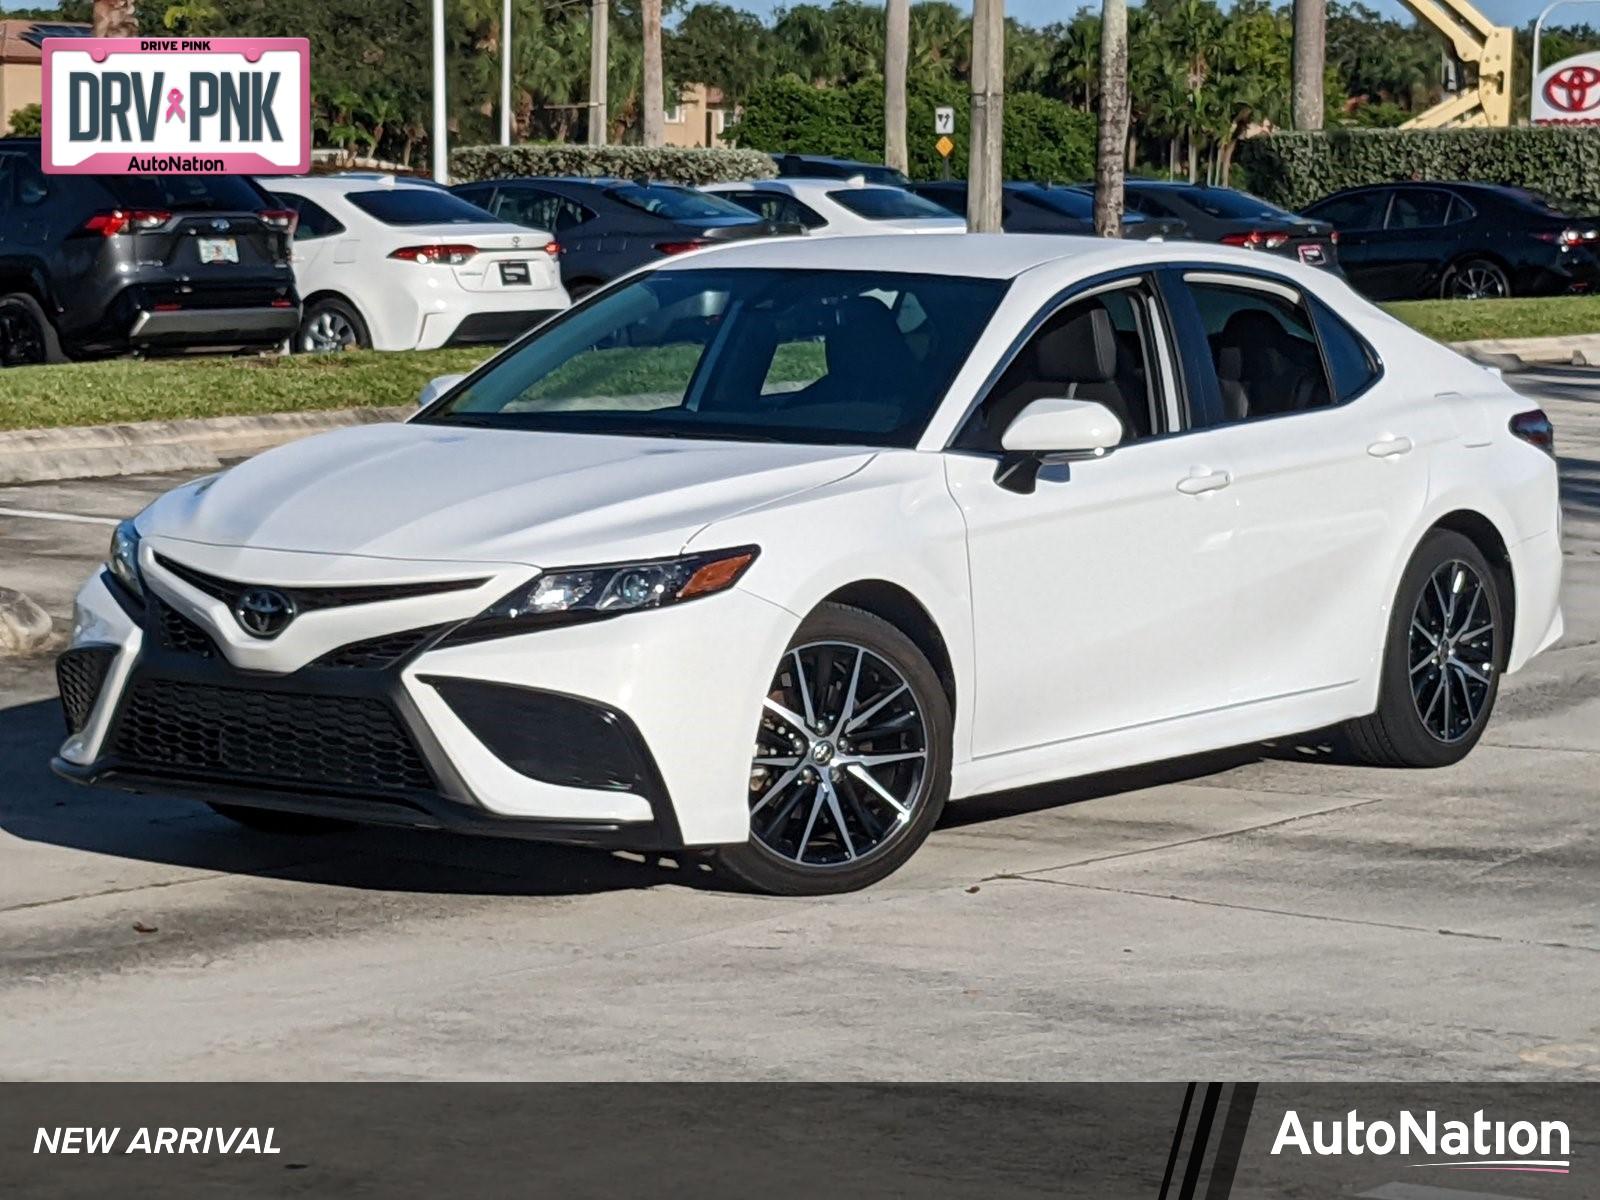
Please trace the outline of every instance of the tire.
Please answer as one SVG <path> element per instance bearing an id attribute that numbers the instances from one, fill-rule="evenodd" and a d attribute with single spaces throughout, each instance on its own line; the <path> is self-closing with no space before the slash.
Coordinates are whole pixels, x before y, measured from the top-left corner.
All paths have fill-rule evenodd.
<path id="1" fill-rule="evenodd" d="M 371 348 L 372 344 L 367 326 L 351 304 L 339 298 L 324 298 L 306 308 L 293 341 L 294 351 L 304 353 L 322 353 Z"/>
<path id="2" fill-rule="evenodd" d="M 311 835 L 335 832 L 351 828 L 350 823 L 331 818 L 278 810 L 211 803 L 207 805 L 218 814 L 244 827 L 257 832 L 287 835 Z"/>
<path id="3" fill-rule="evenodd" d="M 604 284 L 600 281 L 586 279 L 577 281 L 567 285 L 567 290 L 570 301 L 575 304 L 599 289 Z"/>
<path id="4" fill-rule="evenodd" d="M 950 787 L 951 717 L 948 699 L 936 672 L 908 636 L 887 621 L 858 609 L 832 603 L 822 605 L 803 622 L 776 670 L 757 725 L 750 794 L 752 825 L 748 842 L 715 850 L 716 864 L 748 888 L 775 895 L 800 896 L 851 892 L 885 879 L 911 857 L 937 823 Z"/>
<path id="5" fill-rule="evenodd" d="M 1381 671 L 1378 709 L 1372 715 L 1346 723 L 1344 729 L 1355 757 L 1375 766 L 1430 768 L 1446 766 L 1461 761 L 1479 740 L 1491 716 L 1506 655 L 1509 633 L 1499 579 L 1478 547 L 1460 533 L 1435 528 L 1425 536 L 1403 573 L 1391 615 Z"/>
<path id="6" fill-rule="evenodd" d="M 58 334 L 43 308 L 34 297 L 24 292 L 0 296 L 0 367 L 55 364 L 68 361 L 60 346 Z"/>
<path id="7" fill-rule="evenodd" d="M 1512 296 L 1511 283 L 1504 269 L 1490 259 L 1472 258 L 1453 265 L 1446 272 L 1441 282 L 1441 299 L 1504 299 Z"/>

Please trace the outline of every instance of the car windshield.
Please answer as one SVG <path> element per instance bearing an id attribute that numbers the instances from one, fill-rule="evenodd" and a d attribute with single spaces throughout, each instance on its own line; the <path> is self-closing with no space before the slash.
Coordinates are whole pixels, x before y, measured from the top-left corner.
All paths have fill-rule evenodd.
<path id="1" fill-rule="evenodd" d="M 750 212 L 726 199 L 687 188 L 658 184 L 624 186 L 611 189 L 608 194 L 627 205 L 664 218 L 680 221 L 720 220 L 732 217 L 745 221 L 752 219 Z"/>
<path id="2" fill-rule="evenodd" d="M 709 268 L 657 270 L 602 296 L 550 324 L 417 419 L 429 423 L 638 436 L 913 447 L 1006 289 L 1002 280 L 861 271 Z"/>
<path id="3" fill-rule="evenodd" d="M 118 204 L 131 208 L 177 211 L 246 212 L 258 211 L 269 202 L 246 178 L 235 176 L 149 176 L 135 175 L 115 176 L 97 176 L 98 183 L 112 195 Z"/>
<path id="4" fill-rule="evenodd" d="M 347 198 L 353 205 L 382 223 L 393 226 L 498 223 L 498 219 L 486 211 L 446 191 L 431 187 L 408 186 L 350 193 Z"/>
<path id="5" fill-rule="evenodd" d="M 944 207 L 910 192 L 890 187 L 838 188 L 828 192 L 828 197 L 856 215 L 872 220 L 931 218 L 948 219 L 952 215 Z"/>
<path id="6" fill-rule="evenodd" d="M 1224 219 L 1295 219 L 1294 215 L 1251 194 L 1233 189 L 1196 186 L 1186 186 L 1163 190 L 1165 194 L 1173 195 L 1211 216 Z"/>

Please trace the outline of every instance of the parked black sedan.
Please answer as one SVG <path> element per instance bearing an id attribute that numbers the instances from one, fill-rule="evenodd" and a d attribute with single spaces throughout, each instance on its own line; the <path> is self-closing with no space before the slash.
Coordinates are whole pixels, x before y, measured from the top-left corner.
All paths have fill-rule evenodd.
<path id="1" fill-rule="evenodd" d="M 899 170 L 880 163 L 871 163 L 822 155 L 786 153 L 771 155 L 780 178 L 816 178 L 849 179 L 858 177 L 870 184 L 905 187 L 910 183 L 909 178 Z"/>
<path id="2" fill-rule="evenodd" d="M 574 300 L 635 268 L 661 257 L 735 239 L 804 232 L 802 228 L 774 225 L 728 201 L 690 188 L 667 183 L 609 178 L 528 177 L 469 183 L 452 188 L 452 192 L 507 221 L 551 232 L 560 246 L 563 283 Z"/>
<path id="3" fill-rule="evenodd" d="M 1128 179 L 1125 186 L 1127 208 L 1149 217 L 1182 220 L 1196 240 L 1234 245 L 1292 258 L 1309 265 L 1333 268 L 1337 265 L 1337 237 L 1331 225 L 1284 210 L 1245 192 L 1231 188 L 1179 181 Z"/>
<path id="4" fill-rule="evenodd" d="M 1532 192 L 1497 185 L 1452 182 L 1448 183 L 1400 183 L 1354 188 L 1336 193 L 1306 208 L 1306 215 L 1331 223 L 1340 233 L 1340 260 L 1352 284 L 1372 299 L 1449 298 L 1473 299 L 1588 292 L 1600 286 L 1600 221 L 1569 216 Z"/>
<path id="5" fill-rule="evenodd" d="M 1094 235 L 1093 197 L 1076 187 L 1028 182 L 1008 182 L 1003 185 L 1002 204 L 1002 229 L 1006 232 Z M 1186 238 L 1188 229 L 1182 221 L 1153 218 L 1130 212 L 1122 223 L 1124 238 L 1146 240 Z M 967 185 L 963 180 L 911 184 L 909 189 L 957 214 L 966 213 Z"/>

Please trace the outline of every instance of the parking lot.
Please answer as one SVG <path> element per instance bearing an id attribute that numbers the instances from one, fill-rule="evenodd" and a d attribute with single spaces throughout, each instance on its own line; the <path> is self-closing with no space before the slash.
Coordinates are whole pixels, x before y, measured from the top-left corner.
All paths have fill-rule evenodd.
<path id="1" fill-rule="evenodd" d="M 62 734 L 48 659 L 0 664 L 0 1078 L 542 1078 L 1095 1079 L 1196 1075 L 1307 1079 L 1600 1079 L 1600 516 L 1600 372 L 1551 368 L 1516 380 L 1555 420 L 1566 495 L 1566 639 L 1506 684 L 1486 739 L 1463 765 L 1431 774 L 1350 767 L 1315 736 L 958 803 L 910 866 L 873 891 L 826 900 L 775 900 L 731 893 L 693 866 L 432 834 L 365 830 L 301 840 L 244 832 L 192 802 L 84 791 L 53 779 L 45 765 Z M 27 591 L 65 624 L 75 586 L 101 557 L 111 524 L 178 480 L 155 477 L 0 488 L 0 583 Z"/>

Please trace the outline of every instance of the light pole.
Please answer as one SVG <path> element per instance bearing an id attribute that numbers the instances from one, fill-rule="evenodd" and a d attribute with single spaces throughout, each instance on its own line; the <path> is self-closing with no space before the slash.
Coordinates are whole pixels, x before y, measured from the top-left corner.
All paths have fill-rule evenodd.
<path id="1" fill-rule="evenodd" d="M 445 39 L 444 0 L 432 0 L 432 42 L 433 104 L 432 171 L 434 180 L 441 184 L 448 184 L 448 162 L 445 66 Z"/>
<path id="2" fill-rule="evenodd" d="M 502 61 L 501 84 L 501 144 L 508 147 L 511 143 L 511 99 L 512 49 L 511 36 L 512 14 L 512 0 L 504 0 L 501 39 Z"/>

